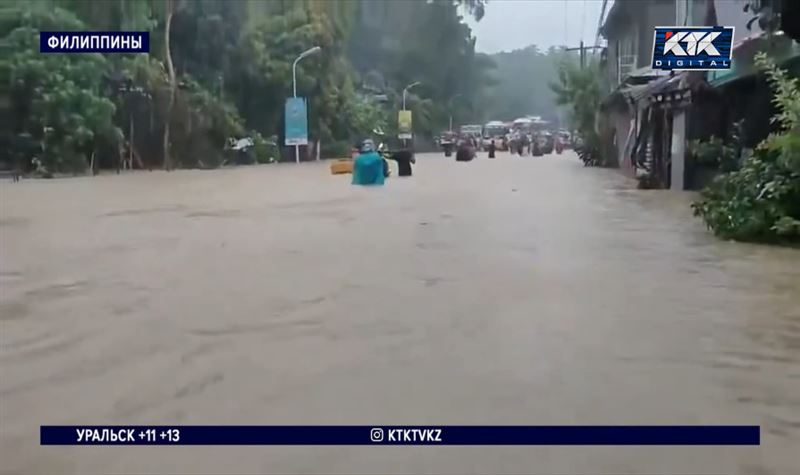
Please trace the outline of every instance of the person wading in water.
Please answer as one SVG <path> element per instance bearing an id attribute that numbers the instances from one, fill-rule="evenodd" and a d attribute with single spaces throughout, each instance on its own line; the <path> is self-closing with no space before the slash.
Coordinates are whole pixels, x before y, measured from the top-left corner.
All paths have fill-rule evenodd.
<path id="1" fill-rule="evenodd" d="M 412 151 L 407 149 L 403 149 L 392 154 L 390 157 L 398 163 L 398 176 L 412 176 L 412 167 L 411 165 L 415 163 L 415 159 L 414 155 Z"/>
<path id="2" fill-rule="evenodd" d="M 375 150 L 374 142 L 370 139 L 366 139 L 362 143 L 358 157 L 354 160 L 352 182 L 353 185 L 384 185 L 385 175 L 385 161 Z"/>

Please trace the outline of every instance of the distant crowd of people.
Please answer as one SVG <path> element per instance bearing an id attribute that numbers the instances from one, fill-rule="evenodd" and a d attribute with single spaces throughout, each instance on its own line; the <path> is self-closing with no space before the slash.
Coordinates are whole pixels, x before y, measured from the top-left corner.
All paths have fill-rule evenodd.
<path id="1" fill-rule="evenodd" d="M 496 153 L 499 147 L 509 150 L 512 154 L 522 156 L 528 155 L 541 156 L 554 150 L 560 154 L 563 150 L 565 145 L 560 134 L 554 137 L 547 133 L 536 135 L 517 130 L 512 132 L 503 139 L 499 139 L 502 143 L 498 144 L 495 139 L 491 139 L 488 144 L 483 143 L 480 137 L 468 134 L 454 137 L 440 143 L 445 152 L 445 156 L 450 156 L 453 150 L 456 154 L 455 161 L 464 162 L 475 159 L 479 148 L 485 148 L 490 159 L 496 158 Z M 383 185 L 390 173 L 389 169 L 388 160 L 392 160 L 398 163 L 398 176 L 412 176 L 412 166 L 415 162 L 414 154 L 412 150 L 405 148 L 392 152 L 383 149 L 383 145 L 376 147 L 372 139 L 366 139 L 355 149 L 352 173 L 352 184 L 357 185 Z"/>

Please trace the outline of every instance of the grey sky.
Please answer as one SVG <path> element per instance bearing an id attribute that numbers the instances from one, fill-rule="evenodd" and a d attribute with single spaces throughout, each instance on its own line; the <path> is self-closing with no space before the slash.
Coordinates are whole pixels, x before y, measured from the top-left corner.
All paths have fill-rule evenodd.
<path id="1" fill-rule="evenodd" d="M 558 45 L 578 46 L 582 38 L 587 44 L 593 44 L 597 29 L 597 24 L 602 6 L 602 0 L 490 0 L 487 5 L 485 17 L 479 22 L 468 21 L 477 39 L 477 51 L 492 53 L 522 48 L 531 44 L 536 44 L 542 49 Z M 613 2 L 608 1 L 607 11 Z"/>

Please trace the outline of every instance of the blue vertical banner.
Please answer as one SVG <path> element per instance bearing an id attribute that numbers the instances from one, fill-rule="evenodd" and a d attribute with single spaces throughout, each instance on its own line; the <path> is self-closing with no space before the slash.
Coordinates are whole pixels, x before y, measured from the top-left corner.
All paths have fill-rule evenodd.
<path id="1" fill-rule="evenodd" d="M 300 97 L 293 97 L 287 99 L 285 106 L 285 145 L 308 145 L 308 129 L 307 108 L 305 99 Z"/>

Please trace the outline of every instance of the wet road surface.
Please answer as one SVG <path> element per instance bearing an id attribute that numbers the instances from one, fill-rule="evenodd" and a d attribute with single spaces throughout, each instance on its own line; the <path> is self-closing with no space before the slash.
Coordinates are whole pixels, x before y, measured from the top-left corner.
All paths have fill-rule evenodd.
<path id="1" fill-rule="evenodd" d="M 329 176 L 327 164 L 280 165 L 210 171 L 160 172 L 0 184 L 0 285 L 0 457 L 3 473 L 342 473 L 797 473 L 800 428 L 800 251 L 717 241 L 690 214 L 688 193 L 638 190 L 615 171 L 583 168 L 573 155 L 455 162 L 438 154 L 419 157 L 413 179 L 391 178 L 381 190 L 349 187 L 349 176 Z M 38 447 L 39 424 L 761 424 L 762 447 Z"/>

